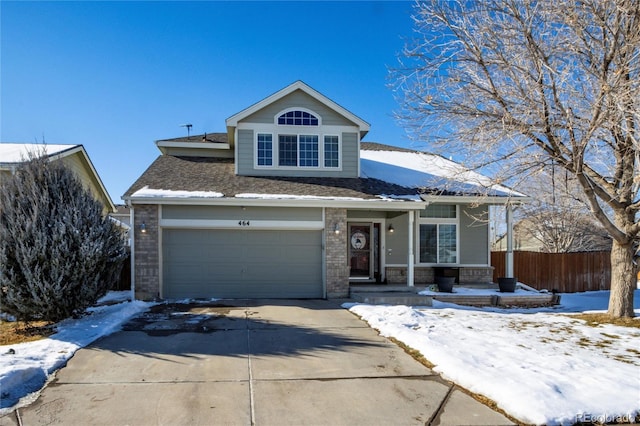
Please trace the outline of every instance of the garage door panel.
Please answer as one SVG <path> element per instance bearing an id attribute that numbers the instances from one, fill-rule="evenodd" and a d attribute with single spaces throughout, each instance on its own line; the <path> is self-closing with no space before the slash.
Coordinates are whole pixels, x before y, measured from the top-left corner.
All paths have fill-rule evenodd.
<path id="1" fill-rule="evenodd" d="M 165 229 L 163 233 L 163 296 L 167 298 L 184 298 L 188 297 L 205 298 L 217 297 L 224 298 L 315 298 L 323 296 L 322 283 L 322 233 L 318 231 L 284 231 Z"/>

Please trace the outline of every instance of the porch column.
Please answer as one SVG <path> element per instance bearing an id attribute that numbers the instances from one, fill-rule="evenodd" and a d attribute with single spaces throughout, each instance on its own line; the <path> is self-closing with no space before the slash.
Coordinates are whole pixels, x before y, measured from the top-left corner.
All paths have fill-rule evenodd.
<path id="1" fill-rule="evenodd" d="M 408 245 L 407 272 L 407 285 L 410 287 L 414 287 L 414 232 L 415 212 L 412 210 L 408 212 L 409 216 L 408 221 Z"/>
<path id="2" fill-rule="evenodd" d="M 510 203 L 506 205 L 506 215 L 507 235 L 506 233 L 507 241 L 506 255 L 505 264 L 505 276 L 509 278 L 514 278 L 514 265 L 513 242 L 513 208 Z"/>

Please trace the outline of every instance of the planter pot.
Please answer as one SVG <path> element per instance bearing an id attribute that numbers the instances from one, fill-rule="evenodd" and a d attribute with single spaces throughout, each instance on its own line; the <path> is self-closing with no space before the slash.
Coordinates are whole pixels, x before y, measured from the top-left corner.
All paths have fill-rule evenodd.
<path id="1" fill-rule="evenodd" d="M 455 277 L 441 277 L 439 276 L 434 278 L 438 287 L 438 291 L 441 292 L 446 292 L 451 293 L 453 289 L 453 286 L 455 282 Z"/>
<path id="2" fill-rule="evenodd" d="M 514 292 L 516 288 L 517 280 L 516 278 L 512 278 L 500 277 L 498 279 L 499 291 L 502 292 Z"/>

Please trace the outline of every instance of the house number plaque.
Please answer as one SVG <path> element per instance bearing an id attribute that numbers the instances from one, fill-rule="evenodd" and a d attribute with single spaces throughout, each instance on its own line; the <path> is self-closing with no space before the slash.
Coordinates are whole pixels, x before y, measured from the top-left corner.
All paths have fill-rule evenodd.
<path id="1" fill-rule="evenodd" d="M 240 220 L 242 221 L 238 221 L 238 225 L 241 226 L 250 226 L 250 221 L 246 220 Z"/>

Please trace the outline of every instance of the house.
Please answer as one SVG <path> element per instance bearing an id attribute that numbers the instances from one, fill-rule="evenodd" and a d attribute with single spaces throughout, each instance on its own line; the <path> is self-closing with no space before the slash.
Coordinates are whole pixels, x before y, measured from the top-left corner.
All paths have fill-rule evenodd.
<path id="1" fill-rule="evenodd" d="M 85 187 L 91 191 L 95 198 L 103 204 L 105 214 L 115 212 L 116 208 L 89 157 L 83 145 L 55 144 L 11 143 L 0 143 L 0 181 L 8 176 L 14 174 L 17 168 L 31 155 L 42 155 L 47 157 L 49 161 L 60 161 L 74 172 Z"/>
<path id="2" fill-rule="evenodd" d="M 348 296 L 350 285 L 357 283 L 401 284 L 432 283 L 436 274 L 455 275 L 459 283 L 491 282 L 489 222 L 476 219 L 487 215 L 489 204 L 506 204 L 524 200 L 524 196 L 503 186 L 490 186 L 487 179 L 437 155 L 363 141 L 370 128 L 370 124 L 304 83 L 298 81 L 226 119 L 226 132 L 156 141 L 161 154 L 122 197 L 131 208 L 134 228 L 132 253 L 133 281 L 136 298 L 336 298 Z"/>

